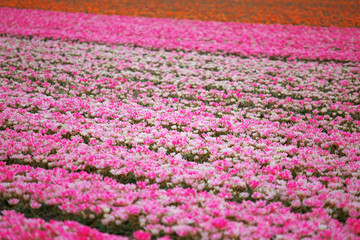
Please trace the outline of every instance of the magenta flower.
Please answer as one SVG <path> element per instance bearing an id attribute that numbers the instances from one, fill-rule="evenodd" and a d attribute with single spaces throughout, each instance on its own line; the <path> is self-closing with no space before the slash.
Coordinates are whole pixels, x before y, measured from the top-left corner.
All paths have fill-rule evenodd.
<path id="1" fill-rule="evenodd" d="M 135 239 L 140 240 L 150 240 L 151 238 L 151 234 L 149 233 L 147 233 L 143 231 L 139 230 L 139 231 L 134 232 L 134 234 L 133 234 L 135 238 Z"/>
<path id="2" fill-rule="evenodd" d="M 215 227 L 219 229 L 225 228 L 227 225 L 228 224 L 228 220 L 227 220 L 224 218 L 215 218 L 211 220 L 211 224 Z"/>

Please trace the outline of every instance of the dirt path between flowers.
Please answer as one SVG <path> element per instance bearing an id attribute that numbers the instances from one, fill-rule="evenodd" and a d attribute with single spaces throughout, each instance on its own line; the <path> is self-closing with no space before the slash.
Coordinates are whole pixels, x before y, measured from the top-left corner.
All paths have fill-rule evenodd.
<path id="1" fill-rule="evenodd" d="M 315 1 L 311 0 L 231 0 L 227 1 L 217 0 L 203 0 L 199 1 L 187 0 L 83 0 L 1 0 L 0 7 L 5 7 L 28 8 L 61 11 L 94 13 L 99 14 L 110 14 L 151 17 L 170 18 L 179 18 L 203 20 L 275 24 L 284 24 L 318 26 L 356 27 L 360 27 L 360 4 L 358 0 L 319 0 Z"/>

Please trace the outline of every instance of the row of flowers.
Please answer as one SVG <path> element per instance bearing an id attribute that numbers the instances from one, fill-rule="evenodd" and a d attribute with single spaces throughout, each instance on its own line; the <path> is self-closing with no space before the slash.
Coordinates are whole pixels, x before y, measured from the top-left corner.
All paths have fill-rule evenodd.
<path id="1" fill-rule="evenodd" d="M 225 201 L 222 197 L 211 194 L 205 191 L 199 192 L 193 189 L 174 188 L 162 191 L 156 183 L 144 187 L 141 183 L 135 184 L 120 184 L 110 178 L 104 178 L 100 175 L 90 174 L 84 172 L 76 173 L 70 173 L 63 169 L 46 170 L 41 168 L 34 168 L 27 166 L 2 164 L 0 168 L 2 172 L 0 190 L 2 201 L 7 201 L 15 210 L 31 208 L 32 216 L 53 216 L 74 220 L 118 234 L 126 234 L 130 231 L 135 231 L 133 236 L 139 239 L 150 239 L 150 235 L 167 238 L 170 236 L 198 238 L 204 239 L 265 238 L 269 239 L 275 236 L 285 238 L 316 237 L 320 238 L 353 239 L 358 231 L 359 221 L 350 217 L 343 226 L 337 221 L 331 218 L 320 208 L 306 214 L 292 213 L 289 208 L 284 207 L 279 203 L 268 204 L 264 201 L 245 201 L 240 204 Z M 49 224 L 36 218 L 32 222 L 41 223 L 42 229 L 53 231 L 52 235 L 62 235 L 61 231 L 71 234 L 95 237 L 104 237 L 94 230 L 89 229 L 81 225 L 67 222 L 65 226 L 70 225 L 67 229 L 53 221 Z M 2 216 L 1 233 L 6 233 L 6 229 L 13 229 L 11 234 L 18 235 L 23 234 L 28 228 L 32 229 L 34 234 L 46 234 L 35 226 L 31 226 L 31 220 L 25 220 L 30 225 L 20 226 L 16 223 L 10 226 L 8 217 L 11 212 L 7 212 Z M 13 213 L 18 219 L 24 217 Z"/>
<path id="2" fill-rule="evenodd" d="M 206 52 L 221 52 L 238 54 L 244 56 L 265 56 L 278 58 L 322 60 L 353 61 L 360 61 L 360 30 L 356 28 L 327 28 L 281 25 L 272 25 L 210 22 L 134 17 L 95 15 L 80 13 L 70 13 L 35 10 L 23 10 L 11 8 L 0 8 L 0 33 L 25 36 L 35 36 L 85 41 L 92 41 L 115 44 L 127 44 L 155 48 L 191 50 Z"/>

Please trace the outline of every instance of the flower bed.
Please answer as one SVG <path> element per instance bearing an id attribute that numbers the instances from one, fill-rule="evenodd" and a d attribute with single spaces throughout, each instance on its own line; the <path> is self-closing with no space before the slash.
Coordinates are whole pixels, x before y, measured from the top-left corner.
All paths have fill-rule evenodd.
<path id="1" fill-rule="evenodd" d="M 360 191 L 360 110 L 359 105 L 360 77 L 358 37 L 346 29 L 308 28 L 256 25 L 249 35 L 257 39 L 265 39 L 261 32 L 279 29 L 278 36 L 288 36 L 284 44 L 292 44 L 299 40 L 295 32 L 305 28 L 311 35 L 301 38 L 306 42 L 281 49 L 279 44 L 268 40 L 262 43 L 268 48 L 261 48 L 260 43 L 247 45 L 251 54 L 242 55 L 240 50 L 226 50 L 230 45 L 218 41 L 220 32 L 234 46 L 238 46 L 223 26 L 251 31 L 250 25 L 102 16 L 9 9 L 0 9 L 2 16 L 0 20 L 0 162 L 0 206 L 3 211 L 0 227 L 0 234 L 7 234 L 14 228 L 16 237 L 33 228 L 33 233 L 51 238 L 63 231 L 75 238 L 86 232 L 88 238 L 103 238 L 102 232 L 116 236 L 148 240 L 152 237 L 205 239 L 262 238 L 310 238 L 359 239 Z M 192 42 L 179 33 L 190 23 L 195 26 L 188 33 L 201 30 Z M 164 37 L 147 35 L 151 21 L 152 27 L 163 26 Z M 22 228 L 9 222 L 11 218 L 19 219 L 26 225 Z M 120 35 L 119 25 L 125 27 L 124 22 L 134 24 Z M 183 37 L 180 45 L 174 46 L 176 37 Z M 72 227 L 64 227 L 57 221 L 66 221 Z M 177 35 L 172 32 L 172 26 L 179 26 Z M 341 44 L 341 39 L 349 39 L 349 45 Z M 321 35 L 323 40 L 315 41 L 315 37 Z M 107 31 L 100 31 L 105 24 Z M 208 26 L 220 26 L 217 30 Z M 339 49 L 327 51 L 335 46 Z"/>

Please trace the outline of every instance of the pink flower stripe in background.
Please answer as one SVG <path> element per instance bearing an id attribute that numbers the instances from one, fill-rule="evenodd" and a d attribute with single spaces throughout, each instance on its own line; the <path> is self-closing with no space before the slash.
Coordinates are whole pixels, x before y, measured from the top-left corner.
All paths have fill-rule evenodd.
<path id="1" fill-rule="evenodd" d="M 32 10 L 0 9 L 0 16 L 0 168 L 0 236 L 39 238 L 132 239 L 272 239 L 360 239 L 360 98 L 359 29 L 320 28 L 223 23 L 49 12 Z M 241 54 L 213 54 L 217 51 Z"/>
<path id="2" fill-rule="evenodd" d="M 5 8 L 0 8 L 0 33 L 4 34 L 53 38 L 59 38 L 84 41 L 94 41 L 104 43 L 112 43 L 127 44 L 155 48 L 194 50 L 206 52 L 215 52 L 234 53 L 244 56 L 259 56 L 278 57 L 294 59 L 312 59 L 346 61 L 360 61 L 360 29 L 354 28 L 327 28 L 281 25 L 245 24 L 237 23 L 209 22 L 185 20 L 165 19 L 134 17 L 97 15 L 81 13 L 70 13 L 36 10 Z"/>

